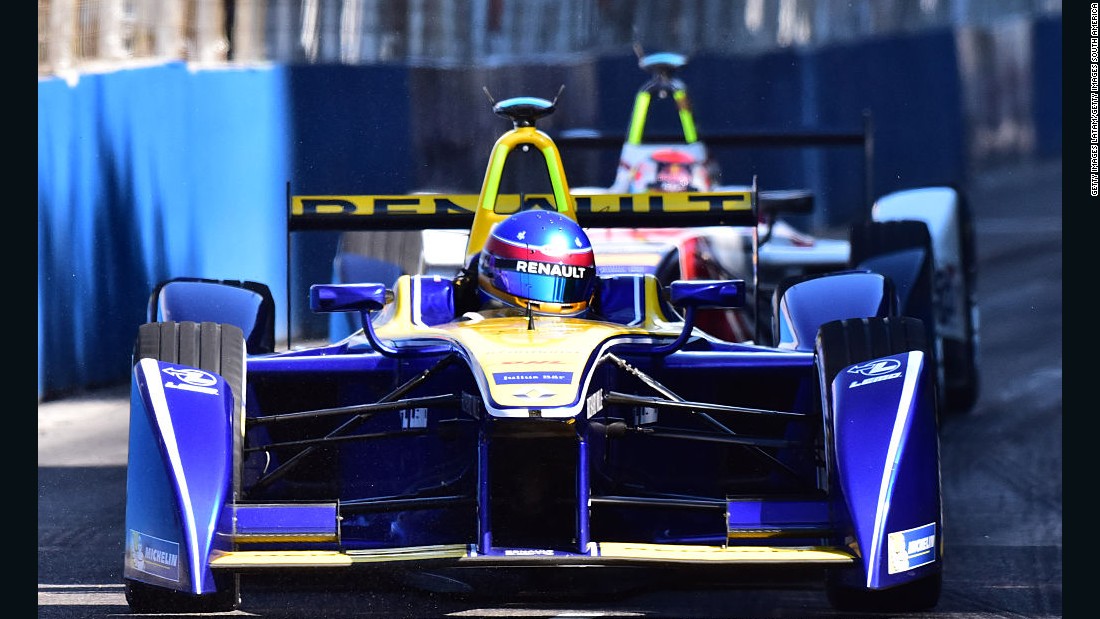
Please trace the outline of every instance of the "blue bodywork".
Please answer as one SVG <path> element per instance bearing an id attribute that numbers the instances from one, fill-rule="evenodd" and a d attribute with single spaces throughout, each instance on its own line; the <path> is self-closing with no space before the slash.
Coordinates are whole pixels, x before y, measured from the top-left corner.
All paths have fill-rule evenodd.
<path id="1" fill-rule="evenodd" d="M 832 396 L 835 408 L 832 424 L 837 461 L 836 473 L 840 494 L 844 499 L 852 536 L 858 545 L 863 584 L 869 588 L 884 588 L 908 582 L 940 569 L 941 526 L 938 445 L 932 393 L 927 387 L 927 359 L 923 353 L 915 351 L 861 363 L 848 368 L 832 382 Z M 913 542 L 930 541 L 927 545 Z"/>
<path id="2" fill-rule="evenodd" d="M 785 349 L 724 342 L 698 334 L 668 338 L 623 337 L 623 343 L 591 351 L 586 408 L 571 418 L 502 419 L 487 413 L 466 351 L 453 342 L 436 344 L 415 354 L 381 353 L 362 332 L 340 341 L 308 349 L 248 356 L 245 394 L 245 447 L 234 455 L 232 397 L 223 378 L 189 367 L 146 359 L 135 365 L 132 395 L 125 577 L 198 595 L 213 591 L 212 571 L 234 565 L 217 557 L 253 556 L 249 569 L 264 568 L 263 553 L 310 550 L 341 555 L 432 548 L 449 550 L 455 563 L 615 558 L 621 543 L 673 548 L 684 544 L 719 550 L 702 562 L 737 561 L 720 549 L 763 547 L 773 550 L 811 548 L 833 549 L 823 562 L 848 564 L 847 579 L 873 590 L 903 584 L 941 569 L 937 437 L 925 354 L 915 350 L 854 365 L 838 375 L 822 398 L 812 345 Z M 857 272 L 802 281 L 787 291 L 783 307 L 799 343 L 840 312 L 875 315 L 889 310 L 881 275 Z M 383 307 L 387 288 L 378 284 L 314 287 L 314 306 L 366 315 Z M 625 327 L 637 320 L 632 308 L 646 305 L 622 291 L 644 292 L 644 276 L 611 276 L 600 283 L 609 317 Z M 422 275 L 410 317 L 424 325 L 439 324 L 440 312 L 453 311 L 450 283 Z M 680 282 L 674 299 L 688 307 L 743 302 L 743 283 Z M 629 376 L 636 371 L 659 380 L 658 390 L 639 388 Z M 429 373 L 431 388 L 406 387 Z M 655 355 L 681 339 L 675 350 Z"/>

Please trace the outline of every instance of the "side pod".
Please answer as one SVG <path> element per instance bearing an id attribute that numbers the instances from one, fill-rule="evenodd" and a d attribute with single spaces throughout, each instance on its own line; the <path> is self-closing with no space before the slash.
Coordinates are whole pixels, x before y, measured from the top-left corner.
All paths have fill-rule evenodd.
<path id="1" fill-rule="evenodd" d="M 216 374 L 187 366 L 145 358 L 135 363 L 131 388 L 126 502 L 124 578 L 198 595 L 215 591 L 214 578 L 207 561 L 213 550 L 227 550 L 228 538 L 218 537 L 218 518 L 231 491 L 233 447 L 232 424 L 234 397 L 224 378 Z"/>

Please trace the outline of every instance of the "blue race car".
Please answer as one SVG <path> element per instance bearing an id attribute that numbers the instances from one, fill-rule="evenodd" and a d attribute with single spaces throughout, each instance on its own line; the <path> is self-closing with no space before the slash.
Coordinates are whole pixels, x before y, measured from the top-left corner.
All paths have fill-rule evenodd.
<path id="1" fill-rule="evenodd" d="M 312 311 L 356 315 L 362 328 L 344 339 L 276 350 L 274 304 L 268 286 L 255 282 L 178 278 L 156 286 L 134 347 L 125 525 L 124 581 L 127 601 L 134 612 L 225 611 L 241 605 L 242 577 L 324 571 L 447 570 L 451 577 L 504 570 L 622 567 L 693 570 L 767 566 L 792 572 L 818 571 L 836 608 L 919 610 L 938 604 L 943 566 L 943 532 L 935 378 L 925 330 L 918 318 L 902 315 L 892 279 L 870 270 L 842 270 L 803 279 L 777 293 L 774 346 L 721 340 L 694 326 L 700 310 L 743 307 L 752 279 L 678 280 L 664 286 L 650 273 L 597 274 L 600 259 L 584 229 L 758 225 L 758 184 L 734 191 L 572 195 L 556 144 L 536 126 L 558 103 L 533 96 L 493 101 L 493 111 L 513 124 L 493 145 L 480 195 L 295 195 L 289 191 L 288 237 L 339 230 L 466 229 L 465 267 L 455 277 L 403 274 L 393 283 L 314 283 L 308 293 Z M 525 155 L 544 167 L 548 187 L 518 194 L 501 191 L 504 172 Z"/>

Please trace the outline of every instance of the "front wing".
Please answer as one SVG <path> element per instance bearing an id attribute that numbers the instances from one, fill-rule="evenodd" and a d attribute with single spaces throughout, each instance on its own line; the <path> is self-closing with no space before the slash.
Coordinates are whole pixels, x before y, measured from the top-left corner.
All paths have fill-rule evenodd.
<path id="1" fill-rule="evenodd" d="M 192 368 L 146 359 L 136 364 L 132 389 L 130 456 L 127 496 L 125 577 L 195 594 L 212 592 L 214 571 L 262 571 L 400 564 L 407 566 L 584 565 L 808 565 L 846 567 L 867 589 L 889 588 L 940 569 L 941 544 L 938 484 L 927 471 L 938 471 L 934 416 L 930 394 L 920 388 L 928 371 L 922 353 L 914 352 L 875 361 L 896 370 L 872 380 L 849 367 L 826 391 L 831 418 L 828 442 L 829 487 L 799 496 L 732 496 L 721 499 L 640 498 L 593 491 L 590 459 L 608 457 L 608 451 L 593 446 L 611 433 L 591 420 L 599 417 L 592 406 L 564 424 L 580 429 L 568 470 L 577 476 L 567 486 L 573 511 L 550 514 L 565 518 L 570 544 L 504 543 L 493 532 L 506 530 L 506 523 L 492 520 L 495 487 L 488 482 L 491 434 L 481 433 L 474 457 L 481 481 L 475 491 L 476 535 L 451 543 L 378 544 L 350 537 L 369 529 L 346 528 L 351 502 L 289 497 L 279 500 L 237 500 L 235 470 L 243 456 L 235 451 L 232 398 L 221 377 Z M 599 511 L 616 510 L 647 523 L 636 530 L 676 529 L 677 520 L 719 522 L 716 537 L 619 538 L 606 526 L 593 536 L 590 518 Z M 700 403 L 652 401 L 601 391 L 605 401 L 634 403 L 642 415 L 671 415 Z M 408 503 L 381 501 L 370 510 L 396 527 Z M 715 363 L 729 353 L 670 354 L 667 364 Z M 812 368 L 812 354 L 775 355 L 768 363 Z M 472 528 L 470 523 L 455 521 L 456 529 Z M 423 430 L 432 426 L 430 412 Z M 404 539 L 420 539 L 415 531 Z"/>

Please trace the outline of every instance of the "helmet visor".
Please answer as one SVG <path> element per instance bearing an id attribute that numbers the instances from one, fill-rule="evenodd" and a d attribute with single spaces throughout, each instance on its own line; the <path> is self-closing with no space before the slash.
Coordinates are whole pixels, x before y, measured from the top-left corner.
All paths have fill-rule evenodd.
<path id="1" fill-rule="evenodd" d="M 491 282 L 492 288 L 520 298 L 549 303 L 570 304 L 588 301 L 591 296 L 594 276 L 592 267 L 569 264 L 510 259 L 497 257 L 491 260 L 487 274 L 491 274 Z"/>

